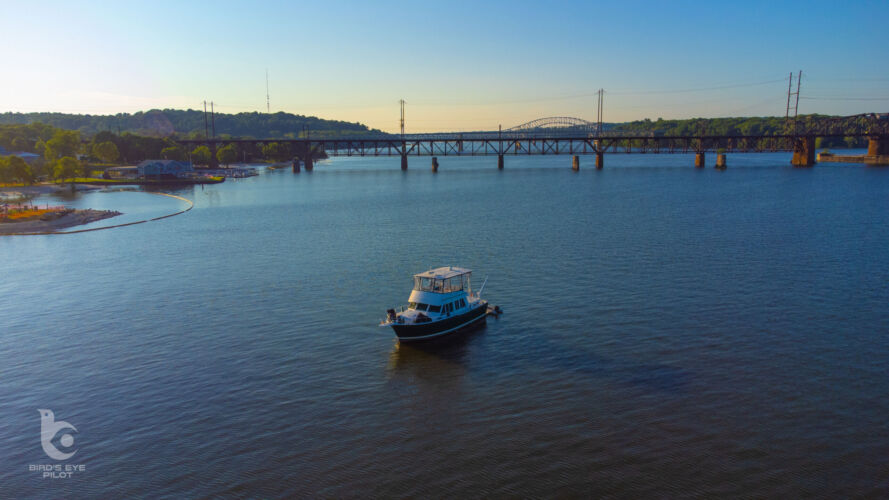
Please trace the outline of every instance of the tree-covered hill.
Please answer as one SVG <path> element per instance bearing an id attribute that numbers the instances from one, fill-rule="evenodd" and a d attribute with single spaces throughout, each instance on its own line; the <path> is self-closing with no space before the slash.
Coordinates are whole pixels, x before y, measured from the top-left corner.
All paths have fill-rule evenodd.
<path id="1" fill-rule="evenodd" d="M 678 120 L 665 120 L 660 118 L 655 121 L 648 119 L 616 124 L 612 126 L 612 131 L 635 132 L 649 132 L 657 135 L 676 136 L 685 136 L 702 134 L 707 135 L 741 136 L 776 135 L 789 133 L 788 124 L 786 117 L 728 117 L 724 118 L 697 118 Z M 816 147 L 866 147 L 866 139 L 859 137 L 833 137 L 829 138 L 818 138 Z M 799 115 L 799 124 L 805 129 L 808 123 L 831 117 L 823 115 Z M 866 127 L 858 127 L 849 124 L 848 132 L 852 134 L 859 133 L 861 129 Z"/>
<path id="2" fill-rule="evenodd" d="M 132 113 L 122 113 L 114 115 L 84 115 L 46 112 L 32 113 L 0 113 L 0 124 L 20 124 L 41 123 L 63 129 L 79 131 L 83 136 L 90 136 L 103 131 L 118 133 L 129 132 L 145 136 L 162 137 L 203 137 L 205 133 L 205 116 L 203 111 L 166 109 Z M 280 112 L 271 114 L 252 112 L 235 114 L 215 113 L 214 117 L 217 136 L 228 136 L 245 138 L 286 139 L 299 138 L 307 127 L 311 138 L 331 137 L 383 135 L 382 131 L 371 129 L 362 124 Z M 212 133 L 212 124 L 208 113 L 207 120 Z"/>

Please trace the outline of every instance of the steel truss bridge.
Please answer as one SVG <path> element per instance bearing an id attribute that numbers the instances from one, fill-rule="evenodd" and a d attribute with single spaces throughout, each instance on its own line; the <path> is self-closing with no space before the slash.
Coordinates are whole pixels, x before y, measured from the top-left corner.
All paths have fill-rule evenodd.
<path id="1" fill-rule="evenodd" d="M 311 169 L 313 160 L 323 152 L 330 156 L 400 156 L 403 170 L 411 156 L 498 156 L 498 167 L 502 168 L 505 155 L 581 155 L 596 154 L 597 167 L 601 167 L 603 153 L 694 153 L 700 155 L 709 152 L 725 153 L 744 152 L 794 152 L 794 164 L 805 166 L 814 164 L 815 139 L 819 137 L 865 137 L 871 140 L 871 147 L 876 155 L 889 154 L 889 115 L 866 114 L 839 118 L 811 118 L 787 122 L 785 133 L 768 135 L 715 135 L 704 133 L 673 136 L 615 130 L 599 130 L 595 123 L 568 117 L 554 117 L 535 120 L 503 131 L 487 132 L 391 135 L 379 137 L 355 138 L 248 139 L 216 138 L 177 141 L 182 144 L 210 146 L 211 151 L 228 144 L 257 146 L 270 143 L 289 144 L 294 155 L 305 163 L 306 169 Z M 586 128 L 585 134 L 577 128 Z"/>

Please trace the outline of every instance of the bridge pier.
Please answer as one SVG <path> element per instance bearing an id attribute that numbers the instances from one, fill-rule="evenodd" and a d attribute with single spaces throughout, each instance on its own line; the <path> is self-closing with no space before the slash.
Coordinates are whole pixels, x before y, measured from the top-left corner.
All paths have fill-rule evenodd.
<path id="1" fill-rule="evenodd" d="M 402 154 L 401 157 L 401 170 L 405 172 L 408 168 L 408 158 L 406 154 Z"/>
<path id="2" fill-rule="evenodd" d="M 815 136 L 806 136 L 794 141 L 794 150 L 791 162 L 792 165 L 800 167 L 812 167 L 815 163 Z"/>
<path id="3" fill-rule="evenodd" d="M 874 156 L 889 155 L 889 137 L 883 136 L 870 136 L 868 139 L 868 149 L 867 156 Z"/>
<path id="4" fill-rule="evenodd" d="M 725 153 L 717 153 L 717 156 L 715 168 L 718 169 L 723 170 L 727 168 L 726 155 Z"/>
<path id="5" fill-rule="evenodd" d="M 301 170 L 300 165 L 300 161 L 298 157 L 292 160 L 292 172 L 295 173 L 300 173 Z"/>
<path id="6" fill-rule="evenodd" d="M 694 166 L 697 168 L 704 168 L 705 166 L 705 154 L 702 152 L 698 153 L 696 153 L 695 158 Z"/>
<path id="7" fill-rule="evenodd" d="M 504 168 L 504 155 L 502 154 L 498 154 L 498 161 L 497 166 L 498 170 L 503 170 Z"/>
<path id="8" fill-rule="evenodd" d="M 302 159 L 305 165 L 305 171 L 309 172 L 313 171 L 313 160 L 312 155 L 313 151 L 310 144 L 307 142 L 303 145 Z"/>
<path id="9" fill-rule="evenodd" d="M 596 152 L 595 167 L 598 171 L 599 170 L 603 169 L 604 165 L 604 153 L 602 152 Z"/>
<path id="10" fill-rule="evenodd" d="M 438 157 L 432 157 L 431 162 L 432 173 L 436 173 L 438 171 L 439 165 L 437 158 Z"/>
<path id="11" fill-rule="evenodd" d="M 572 160 L 572 170 L 575 171 L 579 171 L 580 167 L 580 157 L 577 155 L 573 155 Z"/>

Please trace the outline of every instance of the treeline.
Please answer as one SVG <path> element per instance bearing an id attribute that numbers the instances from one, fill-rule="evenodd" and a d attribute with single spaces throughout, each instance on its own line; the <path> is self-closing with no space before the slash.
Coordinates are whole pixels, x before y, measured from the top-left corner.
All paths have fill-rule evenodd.
<path id="1" fill-rule="evenodd" d="M 658 135 L 675 135 L 682 136 L 702 134 L 711 135 L 741 136 L 750 135 L 778 135 L 788 133 L 788 121 L 782 117 L 735 117 L 733 118 L 697 118 L 681 120 L 666 120 L 659 118 L 655 121 L 648 119 L 616 124 L 611 131 L 648 132 Z M 816 147 L 858 148 L 867 147 L 867 139 L 858 137 L 817 138 Z M 799 126 L 806 128 L 811 122 L 830 117 L 822 115 L 814 114 L 810 115 L 800 115 L 798 119 Z M 862 117 L 862 123 L 849 122 L 847 132 L 851 134 L 857 133 L 867 128 Z"/>
<path id="2" fill-rule="evenodd" d="M 120 135 L 106 131 L 99 132 L 86 139 L 79 131 L 63 129 L 40 123 L 32 123 L 24 125 L 0 125 L 0 145 L 10 153 L 35 153 L 41 157 L 36 161 L 26 162 L 16 155 L 0 156 L 0 182 L 21 182 L 28 183 L 43 179 L 68 179 L 74 177 L 91 177 L 97 170 L 120 164 L 135 164 L 147 159 L 164 159 L 190 161 L 197 165 L 209 165 L 215 163 L 228 165 L 235 162 L 266 161 L 285 162 L 301 155 L 297 147 L 286 142 L 259 145 L 254 143 L 232 144 L 219 148 L 214 152 L 206 146 L 187 148 L 168 137 L 155 137 L 143 136 L 127 132 Z M 317 151 L 314 158 L 326 158 L 324 151 Z"/>
<path id="3" fill-rule="evenodd" d="M 336 138 L 341 137 L 387 135 L 380 131 L 369 128 L 362 124 L 280 112 L 271 114 L 254 112 L 233 114 L 215 113 L 211 122 L 210 115 L 206 115 L 207 125 L 205 129 L 205 113 L 200 110 L 181 110 L 166 109 L 132 113 L 121 113 L 114 115 L 86 115 L 59 113 L 0 113 L 0 124 L 14 124 L 19 125 L 39 123 L 58 128 L 78 131 L 86 138 L 102 132 L 111 132 L 121 135 L 127 132 L 141 136 L 156 137 L 203 138 L 208 131 L 212 135 L 214 123 L 217 137 L 228 137 L 270 139 L 297 139 L 304 136 L 305 130 L 312 138 Z"/>

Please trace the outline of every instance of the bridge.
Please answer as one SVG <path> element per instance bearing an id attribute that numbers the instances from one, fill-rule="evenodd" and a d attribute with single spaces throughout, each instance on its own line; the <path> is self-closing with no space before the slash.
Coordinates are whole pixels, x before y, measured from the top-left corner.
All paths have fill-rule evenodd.
<path id="1" fill-rule="evenodd" d="M 535 120 L 505 130 L 462 133 L 408 134 L 361 138 L 242 139 L 232 138 L 211 138 L 177 141 L 184 145 L 209 145 L 214 161 L 217 148 L 230 144 L 257 146 L 270 143 L 288 144 L 296 157 L 293 168 L 298 173 L 301 160 L 308 171 L 312 170 L 314 160 L 323 152 L 329 156 L 400 156 L 402 170 L 407 170 L 410 156 L 431 156 L 433 172 L 438 170 L 437 156 L 498 156 L 497 167 L 503 170 L 506 157 L 512 155 L 572 155 L 572 169 L 579 170 L 580 155 L 594 155 L 596 169 L 603 169 L 605 153 L 635 153 L 642 154 L 695 153 L 695 167 L 703 167 L 706 153 L 717 153 L 717 168 L 726 167 L 726 153 L 793 152 L 791 164 L 802 167 L 815 165 L 815 138 L 848 137 L 863 137 L 869 140 L 868 155 L 878 159 L 889 155 L 889 115 L 872 113 L 837 118 L 829 117 L 805 120 L 788 119 L 785 132 L 771 135 L 712 135 L 705 133 L 675 136 L 604 129 L 601 124 L 570 117 L 552 117 Z"/>

